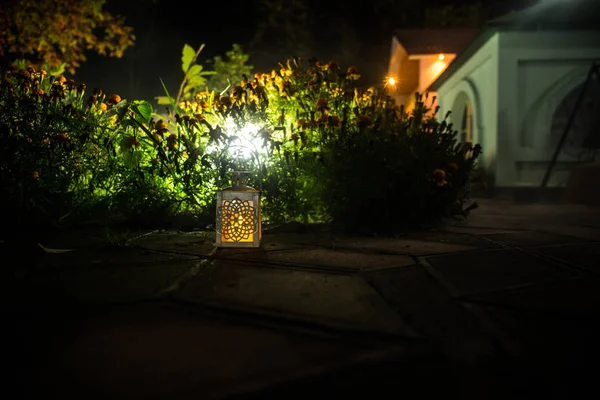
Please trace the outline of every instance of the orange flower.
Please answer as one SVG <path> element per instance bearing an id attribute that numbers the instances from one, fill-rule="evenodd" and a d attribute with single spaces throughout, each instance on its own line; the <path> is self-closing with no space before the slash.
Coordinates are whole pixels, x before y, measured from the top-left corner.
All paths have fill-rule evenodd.
<path id="1" fill-rule="evenodd" d="M 349 67 L 346 74 L 346 78 L 350 80 L 358 80 L 360 77 L 361 76 L 357 68 L 353 66 Z"/>
<path id="2" fill-rule="evenodd" d="M 55 138 L 56 141 L 59 142 L 64 142 L 69 140 L 69 138 L 67 134 L 65 133 L 59 133 Z"/>
<path id="3" fill-rule="evenodd" d="M 440 169 L 436 169 L 432 172 L 432 176 L 431 181 L 437 184 L 437 186 L 444 186 L 447 184 L 446 177 L 446 173 L 444 170 Z"/>
<path id="4" fill-rule="evenodd" d="M 32 174 L 32 179 L 37 182 L 38 180 L 39 182 L 40 175 L 38 171 L 33 171 Z"/>
<path id="5" fill-rule="evenodd" d="M 298 134 L 299 133 L 293 133 L 290 140 L 294 142 L 294 145 L 297 145 L 298 143 L 299 138 L 300 138 Z"/>
<path id="6" fill-rule="evenodd" d="M 365 114 L 362 114 L 358 116 L 358 126 L 361 128 L 365 128 L 371 125 L 372 121 L 371 117 L 370 116 Z"/>
<path id="7" fill-rule="evenodd" d="M 108 103 L 108 104 L 112 105 L 120 103 L 122 99 L 121 98 L 118 94 L 112 94 L 114 95 L 110 95 L 107 101 Z"/>
<path id="8" fill-rule="evenodd" d="M 166 123 L 161 119 L 155 123 L 155 129 L 160 133 L 162 133 L 168 131 L 168 127 Z"/>
<path id="9" fill-rule="evenodd" d="M 328 126 L 332 128 L 339 128 L 341 125 L 341 120 L 336 116 L 329 116 L 328 121 Z"/>
<path id="10" fill-rule="evenodd" d="M 315 65 L 316 67 L 317 68 L 324 71 L 328 69 L 328 65 L 324 63 L 321 61 L 317 61 Z"/>
<path id="11" fill-rule="evenodd" d="M 243 87 L 241 86 L 238 86 L 234 87 L 232 96 L 237 99 L 238 98 L 239 98 L 246 94 L 246 93 Z"/>
<path id="12" fill-rule="evenodd" d="M 330 71 L 335 73 L 339 72 L 339 66 L 336 62 L 330 61 L 327 66 Z"/>
<path id="13" fill-rule="evenodd" d="M 59 75 L 56 79 L 58 82 L 62 84 L 66 82 L 67 81 L 65 77 L 63 76 L 65 75 Z"/>
<path id="14" fill-rule="evenodd" d="M 221 105 L 222 104 L 229 107 L 230 106 L 233 104 L 233 100 L 231 97 L 227 96 L 224 96 L 220 98 Z"/>
<path id="15" fill-rule="evenodd" d="M 106 113 L 107 111 L 107 104 L 103 102 L 103 103 L 100 104 L 100 109 L 102 113 Z"/>
<path id="16" fill-rule="evenodd" d="M 175 134 L 171 134 L 167 139 L 167 148 L 174 151 L 177 138 L 177 137 Z"/>
<path id="17" fill-rule="evenodd" d="M 331 108 L 328 107 L 328 99 L 326 98 L 319 98 L 316 103 L 317 109 L 318 111 L 323 112 L 327 111 Z"/>

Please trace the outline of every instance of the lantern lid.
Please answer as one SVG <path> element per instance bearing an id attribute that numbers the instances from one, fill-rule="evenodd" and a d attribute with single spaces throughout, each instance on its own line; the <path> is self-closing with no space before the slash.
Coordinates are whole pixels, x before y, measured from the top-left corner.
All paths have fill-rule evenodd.
<path id="1" fill-rule="evenodd" d="M 224 188 L 223 190 L 232 191 L 240 191 L 255 192 L 259 191 L 255 189 L 246 185 L 247 179 L 250 173 L 249 171 L 233 171 L 232 186 Z"/>

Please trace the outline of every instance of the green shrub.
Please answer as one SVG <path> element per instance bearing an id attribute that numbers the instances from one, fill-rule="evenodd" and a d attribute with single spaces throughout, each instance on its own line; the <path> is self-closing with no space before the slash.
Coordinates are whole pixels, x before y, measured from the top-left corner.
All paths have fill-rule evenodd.
<path id="1" fill-rule="evenodd" d="M 246 77 L 223 94 L 201 91 L 187 75 L 178 96 L 180 103 L 166 92 L 162 100 L 171 106 L 168 115 L 156 115 L 148 102 L 123 100 L 117 95 L 107 96 L 97 89 L 86 98 L 84 86 L 31 69 L 7 71 L 0 87 L 0 164 L 2 217 L 8 227 L 27 222 L 53 224 L 116 217 L 155 225 L 176 214 L 193 214 L 206 224 L 214 221 L 215 191 L 229 185 L 233 170 L 250 170 L 251 184 L 262 191 L 264 219 L 270 221 L 333 222 L 338 228 L 355 231 L 394 233 L 412 227 L 434 223 L 447 216 L 465 216 L 469 181 L 481 147 L 457 143 L 455 130 L 426 106 L 418 94 L 415 109 L 407 113 L 376 88 L 358 89 L 359 73 L 353 66 L 343 71 L 336 63 L 315 62 L 308 65 L 294 58 L 270 73 Z M 183 71 L 191 71 L 198 56 L 187 46 L 182 57 Z M 193 89 L 186 90 L 185 82 L 192 82 Z"/>

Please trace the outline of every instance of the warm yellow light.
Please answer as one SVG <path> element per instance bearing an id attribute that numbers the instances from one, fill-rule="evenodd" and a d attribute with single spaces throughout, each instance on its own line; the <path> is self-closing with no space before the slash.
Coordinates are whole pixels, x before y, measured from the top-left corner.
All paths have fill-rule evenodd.
<path id="1" fill-rule="evenodd" d="M 222 200 L 222 212 L 227 216 L 223 218 L 223 224 L 225 228 L 221 234 L 221 242 L 248 243 L 252 243 L 254 240 L 255 227 L 254 226 L 254 210 L 252 201 L 243 201 L 238 199 L 234 201 Z"/>
<path id="2" fill-rule="evenodd" d="M 396 83 L 396 79 L 392 77 L 389 77 L 387 80 L 388 85 L 394 86 Z"/>
<path id="3" fill-rule="evenodd" d="M 443 61 L 445 58 L 444 54 L 439 54 L 438 59 L 438 60 Z"/>

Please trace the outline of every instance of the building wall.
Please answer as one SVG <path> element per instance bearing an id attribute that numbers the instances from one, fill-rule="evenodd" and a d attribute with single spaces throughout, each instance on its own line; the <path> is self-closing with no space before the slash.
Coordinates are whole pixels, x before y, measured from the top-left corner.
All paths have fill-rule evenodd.
<path id="1" fill-rule="evenodd" d="M 479 160 L 479 165 L 484 168 L 486 174 L 492 183 L 503 177 L 498 168 L 497 152 L 498 148 L 498 99 L 499 92 L 498 77 L 499 60 L 498 55 L 498 49 L 499 41 L 498 34 L 495 34 L 471 57 L 438 88 L 438 96 L 440 108 L 439 118 L 443 119 L 447 113 L 451 112 L 449 119 L 457 131 L 462 121 L 462 112 L 467 101 L 471 104 L 473 115 L 473 142 L 482 146 L 482 153 Z"/>
<path id="2" fill-rule="evenodd" d="M 515 186 L 538 187 L 541 183 L 556 146 L 556 141 L 551 141 L 552 119 L 555 111 L 567 94 L 581 84 L 585 79 L 593 61 L 600 59 L 600 33 L 590 32 L 559 32 L 540 31 L 536 32 L 502 32 L 499 37 L 499 83 L 497 116 L 498 122 L 497 165 L 496 186 Z M 548 185 L 556 187 L 565 185 L 571 168 L 575 165 L 576 158 L 565 153 L 561 152 Z"/>

